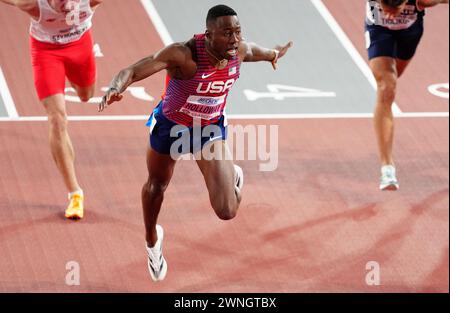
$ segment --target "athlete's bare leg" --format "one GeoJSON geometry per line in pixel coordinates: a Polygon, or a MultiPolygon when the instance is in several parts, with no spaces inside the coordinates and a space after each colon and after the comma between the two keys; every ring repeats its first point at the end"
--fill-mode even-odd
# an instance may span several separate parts
{"type": "Polygon", "coordinates": [[[95,83],[92,85],[85,87],[80,87],[77,85],[73,83],[71,83],[71,84],[76,91],[76,92],[78,96],[82,102],[86,102],[90,100],[89,99],[93,97],[95,90],[95,83]]]}
{"type": "Polygon", "coordinates": [[[75,155],[71,140],[68,133],[67,126],[67,118],[65,106],[64,95],[62,94],[57,94],[41,100],[47,112],[49,124],[49,136],[51,152],[58,168],[63,177],[64,181],[68,191],[73,192],[81,189],[78,183],[76,176],[74,164],[75,155]]]}
{"type": "Polygon", "coordinates": [[[241,195],[240,191],[236,186],[236,175],[229,148],[225,141],[218,140],[203,148],[203,155],[205,155],[205,151],[210,151],[214,154],[218,153],[222,157],[218,159],[207,160],[206,158],[200,158],[196,155],[196,161],[204,177],[207,187],[211,204],[216,214],[220,219],[227,220],[231,219],[235,217],[241,200],[241,195]]]}
{"type": "Polygon", "coordinates": [[[392,154],[393,150],[394,126],[394,119],[392,111],[392,105],[395,99],[398,76],[399,78],[404,72],[411,60],[401,60],[388,57],[378,57],[370,60],[370,66],[377,82],[377,101],[374,116],[374,124],[379,150],[380,160],[382,165],[394,165],[394,162],[392,154]]]}
{"type": "Polygon", "coordinates": [[[147,165],[149,176],[147,181],[142,188],[142,201],[144,220],[146,231],[146,240],[149,247],[153,247],[156,243],[157,239],[156,228],[157,219],[159,214],[164,197],[164,193],[167,188],[172,177],[176,161],[172,159],[170,155],[164,155],[157,152],[150,147],[147,149],[147,165]]]}
{"type": "Polygon", "coordinates": [[[392,105],[395,99],[397,79],[398,77],[395,59],[387,57],[378,57],[370,60],[370,66],[377,82],[377,101],[374,116],[374,124],[379,150],[380,160],[382,165],[394,164],[392,153],[393,147],[394,125],[394,120],[392,110],[392,105]]]}
{"type": "Polygon", "coordinates": [[[396,59],[396,63],[397,75],[399,79],[403,74],[408,65],[410,64],[411,60],[406,60],[396,59]]]}

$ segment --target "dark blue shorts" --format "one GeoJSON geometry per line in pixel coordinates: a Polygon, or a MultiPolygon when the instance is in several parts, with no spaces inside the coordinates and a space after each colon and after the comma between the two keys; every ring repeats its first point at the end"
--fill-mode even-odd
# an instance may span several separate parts
{"type": "Polygon", "coordinates": [[[207,126],[189,127],[178,124],[166,118],[163,113],[161,101],[151,115],[146,125],[150,128],[150,144],[153,149],[162,154],[177,156],[189,153],[193,154],[199,152],[207,144],[219,140],[226,140],[227,136],[227,132],[226,117],[222,115],[218,122],[207,126]]]}
{"type": "Polygon", "coordinates": [[[369,59],[382,56],[405,60],[409,60],[413,57],[415,53],[424,31],[423,21],[418,21],[406,30],[393,30],[377,25],[365,25],[366,35],[366,47],[368,50],[369,59]]]}

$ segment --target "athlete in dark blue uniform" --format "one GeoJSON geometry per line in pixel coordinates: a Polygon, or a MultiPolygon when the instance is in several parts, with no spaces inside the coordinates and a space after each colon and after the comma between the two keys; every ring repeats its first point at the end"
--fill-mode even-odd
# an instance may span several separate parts
{"type": "Polygon", "coordinates": [[[400,187],[397,179],[392,155],[394,128],[394,122],[391,108],[395,98],[397,80],[402,74],[414,55],[423,33],[423,21],[425,13],[425,8],[448,2],[448,0],[367,0],[367,11],[365,24],[366,46],[369,56],[369,64],[377,82],[377,102],[374,117],[375,130],[377,137],[382,168],[381,169],[380,190],[396,190],[400,187]]]}
{"type": "MultiPolygon", "coordinates": [[[[150,131],[150,144],[147,150],[148,179],[142,189],[142,202],[146,232],[146,243],[149,273],[154,281],[160,281],[165,278],[167,271],[167,263],[162,253],[163,229],[157,222],[165,192],[171,180],[179,155],[185,153],[194,153],[197,164],[203,175],[209,194],[211,205],[218,217],[224,220],[235,218],[240,202],[244,176],[241,168],[233,164],[231,153],[225,140],[226,117],[225,113],[226,96],[238,77],[241,62],[269,61],[275,69],[279,59],[283,57],[291,46],[292,42],[269,49],[244,41],[241,36],[241,28],[237,14],[232,8],[224,5],[216,5],[208,11],[205,33],[197,35],[185,42],[174,43],[130,66],[122,70],[114,77],[99,106],[99,111],[116,101],[120,101],[126,88],[132,84],[163,70],[167,70],[169,78],[163,101],[154,112],[149,121],[150,131]],[[196,130],[201,130],[201,134],[196,134],[196,130]],[[210,137],[210,131],[216,135],[210,137]]],[[[186,183],[193,183],[186,179],[186,183]]]]}
{"type": "Polygon", "coordinates": [[[410,0],[405,2],[405,6],[401,14],[393,18],[387,18],[383,11],[382,7],[375,1],[368,1],[368,12],[365,25],[368,54],[370,59],[383,56],[403,60],[410,60],[414,55],[423,33],[423,18],[425,14],[424,9],[418,7],[415,0],[410,0]]]}

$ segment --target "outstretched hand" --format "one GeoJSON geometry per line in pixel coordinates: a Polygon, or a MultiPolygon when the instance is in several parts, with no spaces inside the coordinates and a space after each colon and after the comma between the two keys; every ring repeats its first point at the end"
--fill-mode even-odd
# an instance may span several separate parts
{"type": "Polygon", "coordinates": [[[114,102],[119,101],[123,98],[123,97],[122,93],[121,95],[118,90],[114,88],[109,88],[106,92],[104,96],[103,95],[102,100],[98,107],[98,112],[102,112],[106,107],[114,102]]]}
{"type": "Polygon", "coordinates": [[[278,60],[286,54],[289,48],[293,47],[293,43],[294,42],[290,41],[284,46],[277,46],[276,45],[275,50],[278,51],[276,56],[274,60],[271,62],[274,69],[275,71],[277,68],[277,64],[278,60]]]}

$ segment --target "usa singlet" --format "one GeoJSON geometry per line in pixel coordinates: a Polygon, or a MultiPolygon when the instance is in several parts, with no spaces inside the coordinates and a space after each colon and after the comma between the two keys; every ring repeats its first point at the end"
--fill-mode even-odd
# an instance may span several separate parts
{"type": "Polygon", "coordinates": [[[220,70],[210,64],[206,50],[205,43],[205,34],[194,35],[196,44],[197,64],[197,71],[193,78],[186,80],[181,80],[170,78],[167,84],[166,91],[161,104],[163,113],[166,118],[178,124],[184,125],[189,127],[193,125],[194,118],[200,119],[203,126],[217,122],[224,113],[226,105],[227,98],[229,91],[238,79],[240,74],[240,63],[237,55],[230,60],[225,68],[220,70]]]}

